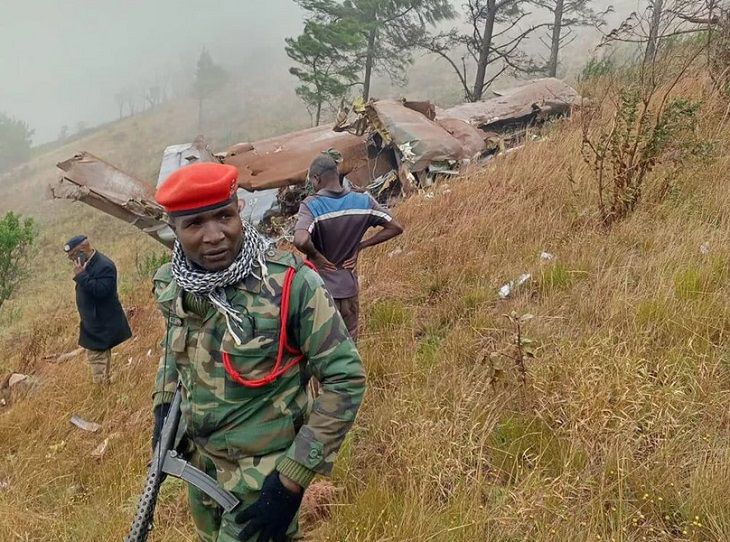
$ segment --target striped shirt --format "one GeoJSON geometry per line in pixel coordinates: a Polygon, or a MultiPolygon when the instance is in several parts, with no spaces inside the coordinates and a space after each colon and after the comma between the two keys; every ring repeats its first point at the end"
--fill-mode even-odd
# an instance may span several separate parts
{"type": "Polygon", "coordinates": [[[371,227],[381,226],[392,220],[391,215],[373,197],[366,193],[359,193],[345,189],[341,192],[321,190],[316,194],[305,199],[300,206],[295,230],[307,230],[310,234],[315,248],[339,268],[335,271],[318,270],[326,286],[333,298],[342,299],[356,296],[358,292],[358,284],[356,272],[342,268],[342,263],[354,255],[365,232],[371,227]]]}

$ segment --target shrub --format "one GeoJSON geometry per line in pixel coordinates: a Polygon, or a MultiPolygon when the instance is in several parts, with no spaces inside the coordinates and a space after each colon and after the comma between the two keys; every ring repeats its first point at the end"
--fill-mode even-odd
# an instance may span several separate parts
{"type": "Polygon", "coordinates": [[[11,295],[20,282],[26,277],[28,264],[30,259],[30,249],[37,237],[37,233],[32,218],[22,216],[9,211],[0,221],[0,308],[11,295]]]}

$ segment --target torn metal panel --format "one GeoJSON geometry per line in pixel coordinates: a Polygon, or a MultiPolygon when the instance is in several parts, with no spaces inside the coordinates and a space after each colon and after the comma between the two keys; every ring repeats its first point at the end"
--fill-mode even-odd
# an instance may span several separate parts
{"type": "Polygon", "coordinates": [[[438,112],[437,119],[458,119],[485,130],[500,131],[531,124],[551,116],[568,114],[572,106],[578,104],[581,98],[577,91],[560,80],[552,78],[543,78],[531,81],[521,86],[498,93],[497,97],[480,102],[463,104],[438,112]]]}
{"type": "Polygon", "coordinates": [[[470,157],[459,141],[446,130],[418,111],[405,106],[403,102],[391,100],[369,101],[365,106],[365,113],[371,125],[381,136],[384,144],[392,143],[399,149],[401,160],[408,163],[410,171],[423,171],[432,162],[451,160],[460,160],[470,157]]]}
{"type": "Polygon", "coordinates": [[[152,186],[137,179],[89,153],[83,152],[70,159],[56,165],[63,173],[55,185],[51,187],[51,194],[54,198],[80,201],[133,225],[167,246],[172,247],[174,235],[167,224],[163,221],[163,210],[155,201],[152,186]]]}
{"type": "Polygon", "coordinates": [[[188,143],[168,146],[163,152],[163,156],[157,182],[158,188],[166,178],[174,171],[184,166],[198,162],[211,162],[218,161],[209,148],[203,136],[198,136],[193,143],[188,143]]]}
{"type": "Polygon", "coordinates": [[[462,147],[464,154],[470,158],[479,157],[486,149],[485,142],[487,138],[487,134],[466,122],[458,119],[445,118],[443,119],[436,119],[436,123],[458,140],[462,147]]]}
{"type": "Polygon", "coordinates": [[[365,139],[347,132],[335,132],[328,126],[320,126],[252,143],[243,143],[233,146],[219,155],[224,163],[236,166],[239,170],[238,186],[250,191],[282,187],[305,182],[308,168],[312,160],[319,154],[329,149],[334,149],[342,155],[342,161],[340,165],[340,173],[345,175],[358,168],[367,164],[367,152],[365,139]]]}

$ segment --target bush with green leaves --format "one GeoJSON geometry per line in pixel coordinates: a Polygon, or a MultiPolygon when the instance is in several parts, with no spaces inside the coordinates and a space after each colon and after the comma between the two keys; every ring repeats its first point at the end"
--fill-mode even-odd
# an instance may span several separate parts
{"type": "Polygon", "coordinates": [[[609,125],[595,131],[590,126],[592,116],[589,112],[585,117],[582,151],[584,159],[594,172],[597,186],[599,210],[603,224],[608,227],[632,213],[641,199],[647,176],[656,166],[671,154],[674,161],[681,162],[694,146],[691,141],[700,104],[683,98],[670,97],[671,89],[660,91],[655,87],[647,90],[637,86],[630,86],[620,90],[615,112],[609,125]]]}
{"type": "Polygon", "coordinates": [[[155,272],[163,265],[171,261],[171,253],[162,251],[164,252],[152,252],[144,253],[141,257],[137,253],[135,260],[136,269],[139,276],[143,278],[148,278],[154,276],[155,272]]]}
{"type": "Polygon", "coordinates": [[[37,232],[32,218],[22,216],[9,210],[0,221],[0,308],[6,300],[8,300],[18,285],[27,275],[30,258],[30,250],[37,237],[37,232]]]}

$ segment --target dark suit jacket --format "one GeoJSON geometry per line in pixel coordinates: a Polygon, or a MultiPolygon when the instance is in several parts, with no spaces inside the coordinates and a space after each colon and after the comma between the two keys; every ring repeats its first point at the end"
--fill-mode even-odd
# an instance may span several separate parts
{"type": "Polygon", "coordinates": [[[130,338],[131,332],[124,312],[117,296],[117,272],[114,263],[106,256],[96,251],[89,261],[85,270],[75,276],[76,286],[76,301],[80,317],[79,345],[85,348],[93,350],[105,350],[113,347],[130,338]]]}

